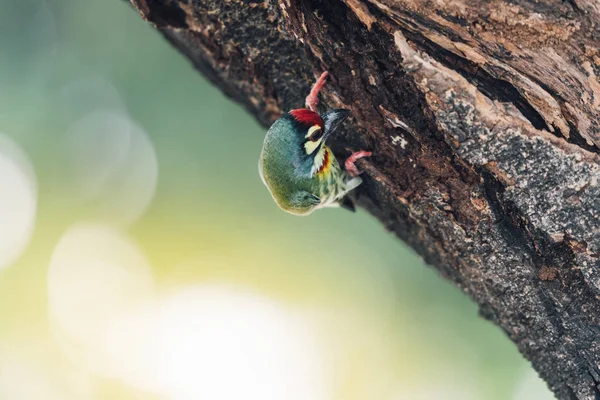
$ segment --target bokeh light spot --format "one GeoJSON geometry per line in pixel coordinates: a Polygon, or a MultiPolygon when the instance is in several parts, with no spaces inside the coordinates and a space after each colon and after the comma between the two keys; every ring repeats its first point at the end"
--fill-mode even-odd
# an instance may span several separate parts
{"type": "Polygon", "coordinates": [[[37,185],[33,169],[25,154],[18,146],[5,136],[0,134],[0,269],[7,267],[18,259],[29,243],[34,227],[36,215],[37,201],[37,185]]]}
{"type": "Polygon", "coordinates": [[[324,400],[332,398],[324,365],[323,352],[319,349],[309,323],[283,308],[259,296],[237,289],[215,286],[202,286],[182,290],[163,300],[151,310],[147,310],[118,326],[113,333],[113,352],[120,352],[137,347],[134,352],[145,357],[139,361],[147,370],[129,379],[135,385],[161,392],[172,399],[181,400],[203,399],[220,400],[281,400],[324,400]],[[146,333],[146,340],[141,341],[134,334],[142,330],[146,333]]]}
{"type": "Polygon", "coordinates": [[[81,203],[90,205],[91,216],[109,222],[121,225],[127,225],[138,219],[145,211],[155,193],[158,176],[158,163],[153,145],[145,132],[127,116],[119,112],[97,111],[86,115],[73,124],[69,130],[67,146],[67,166],[75,196],[81,203]]]}
{"type": "Polygon", "coordinates": [[[61,99],[64,104],[65,112],[75,117],[79,117],[98,110],[107,110],[121,112],[126,112],[127,108],[117,88],[109,80],[98,74],[88,74],[70,82],[61,89],[61,99]]]}
{"type": "Polygon", "coordinates": [[[154,282],[150,267],[138,248],[127,237],[112,229],[101,225],[85,224],[71,226],[61,238],[53,253],[48,274],[48,298],[51,320],[54,325],[58,341],[66,351],[74,360],[88,367],[102,372],[111,370],[114,360],[107,357],[102,346],[109,328],[115,319],[151,300],[154,294],[154,282]]]}

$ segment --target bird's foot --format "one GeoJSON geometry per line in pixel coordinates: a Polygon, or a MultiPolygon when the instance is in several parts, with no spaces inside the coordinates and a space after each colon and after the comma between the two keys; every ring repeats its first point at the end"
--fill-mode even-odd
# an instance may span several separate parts
{"type": "Polygon", "coordinates": [[[352,154],[351,154],[345,162],[345,167],[347,171],[350,175],[354,177],[358,176],[361,172],[358,169],[355,164],[356,161],[362,158],[371,156],[372,154],[371,152],[365,151],[359,151],[352,154]]]}
{"type": "Polygon", "coordinates": [[[328,73],[327,71],[324,71],[315,83],[305,101],[306,108],[307,108],[314,112],[317,112],[317,105],[319,104],[319,100],[318,96],[320,91],[325,84],[328,73]]]}

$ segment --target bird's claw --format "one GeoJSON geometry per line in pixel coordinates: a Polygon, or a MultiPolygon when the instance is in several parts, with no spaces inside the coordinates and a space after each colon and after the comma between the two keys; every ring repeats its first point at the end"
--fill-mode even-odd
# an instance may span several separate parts
{"type": "Polygon", "coordinates": [[[325,84],[328,73],[327,71],[324,71],[315,83],[312,88],[309,94],[306,98],[305,103],[306,108],[307,108],[314,112],[317,112],[317,107],[319,103],[319,99],[318,96],[320,91],[325,84]]]}
{"type": "Polygon", "coordinates": [[[358,176],[361,172],[358,169],[355,164],[356,161],[362,158],[371,156],[372,154],[371,152],[365,151],[359,151],[352,154],[351,154],[345,162],[345,167],[347,171],[350,175],[354,177],[358,176]]]}

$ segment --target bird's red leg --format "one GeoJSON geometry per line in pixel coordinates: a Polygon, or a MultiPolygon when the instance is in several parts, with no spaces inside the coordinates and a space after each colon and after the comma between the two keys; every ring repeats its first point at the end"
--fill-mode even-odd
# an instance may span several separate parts
{"type": "Polygon", "coordinates": [[[324,71],[315,83],[312,88],[308,96],[306,97],[305,104],[307,108],[314,112],[317,112],[317,106],[319,102],[318,96],[320,91],[325,84],[328,73],[327,71],[324,71]]]}
{"type": "Polygon", "coordinates": [[[345,167],[347,171],[350,175],[354,177],[359,176],[360,172],[355,165],[355,162],[359,159],[366,157],[368,157],[372,155],[372,153],[367,151],[357,151],[359,152],[354,152],[345,162],[345,167]]]}

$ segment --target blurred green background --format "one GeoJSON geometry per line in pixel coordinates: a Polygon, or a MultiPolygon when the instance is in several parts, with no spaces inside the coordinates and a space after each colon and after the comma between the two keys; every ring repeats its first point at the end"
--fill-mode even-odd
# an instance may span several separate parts
{"type": "Polygon", "coordinates": [[[133,10],[120,0],[0,0],[0,400],[83,399],[265,400],[536,399],[551,399],[548,389],[499,329],[478,317],[475,305],[360,209],[355,215],[338,209],[323,210],[303,219],[279,211],[260,181],[256,164],[265,131],[241,108],[224,97],[133,10]]]}

